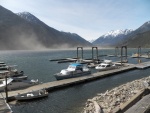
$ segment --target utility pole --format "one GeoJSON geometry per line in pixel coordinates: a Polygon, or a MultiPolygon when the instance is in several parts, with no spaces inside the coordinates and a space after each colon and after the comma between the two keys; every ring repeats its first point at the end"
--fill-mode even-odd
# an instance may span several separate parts
{"type": "Polygon", "coordinates": [[[8,96],[7,83],[7,74],[5,77],[6,86],[5,87],[6,99],[6,103],[8,103],[8,96]]]}

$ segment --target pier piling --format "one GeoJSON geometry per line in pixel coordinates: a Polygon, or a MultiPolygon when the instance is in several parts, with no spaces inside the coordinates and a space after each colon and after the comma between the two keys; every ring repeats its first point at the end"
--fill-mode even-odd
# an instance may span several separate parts
{"type": "Polygon", "coordinates": [[[118,56],[119,54],[119,48],[117,46],[115,49],[115,56],[118,56]]]}
{"type": "Polygon", "coordinates": [[[83,59],[83,47],[77,47],[77,59],[79,59],[79,49],[81,49],[81,59],[83,59]]]}
{"type": "Polygon", "coordinates": [[[125,61],[127,61],[127,46],[122,46],[121,49],[121,65],[123,62],[123,54],[125,48],[125,61]]]}
{"type": "Polygon", "coordinates": [[[139,46],[138,49],[138,59],[141,55],[141,46],[139,46]]]}
{"type": "Polygon", "coordinates": [[[98,47],[92,47],[92,60],[94,60],[94,48],[96,51],[96,58],[98,61],[98,47]]]}

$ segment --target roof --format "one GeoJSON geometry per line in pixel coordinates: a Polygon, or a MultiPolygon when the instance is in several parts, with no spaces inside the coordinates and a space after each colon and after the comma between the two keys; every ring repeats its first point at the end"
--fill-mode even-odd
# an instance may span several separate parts
{"type": "Polygon", "coordinates": [[[75,63],[71,64],[71,66],[82,66],[82,64],[78,63],[75,63]]]}
{"type": "Polygon", "coordinates": [[[111,65],[106,63],[100,63],[102,64],[98,64],[101,65],[111,65]]]}

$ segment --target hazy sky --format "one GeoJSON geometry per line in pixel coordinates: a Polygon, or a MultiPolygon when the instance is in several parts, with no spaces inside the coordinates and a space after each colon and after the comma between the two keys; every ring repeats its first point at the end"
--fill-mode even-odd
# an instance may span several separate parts
{"type": "Polygon", "coordinates": [[[135,29],[139,27],[147,21],[150,21],[150,0],[0,0],[0,5],[10,10],[15,13],[22,12],[24,11],[29,12],[34,15],[42,21],[52,27],[60,31],[70,32],[72,33],[76,33],[78,34],[87,40],[96,39],[102,35],[108,32],[108,31],[122,29],[135,29]]]}

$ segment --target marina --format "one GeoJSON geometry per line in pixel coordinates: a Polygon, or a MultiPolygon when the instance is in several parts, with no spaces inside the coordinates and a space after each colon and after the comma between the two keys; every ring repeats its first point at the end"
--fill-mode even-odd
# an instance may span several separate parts
{"type": "MultiPolygon", "coordinates": [[[[110,77],[114,75],[116,77],[120,75],[122,73],[130,72],[131,71],[132,73],[132,70],[137,70],[136,65],[137,64],[128,63],[130,64],[126,63],[122,63],[122,67],[121,67],[117,69],[109,70],[101,72],[94,71],[93,73],[94,68],[93,70],[92,68],[92,73],[89,75],[83,77],[73,78],[65,80],[59,80],[57,81],[53,78],[50,82],[46,81],[40,84],[36,85],[23,89],[21,89],[13,91],[9,91],[8,94],[9,99],[14,100],[15,100],[15,95],[17,95],[19,91],[20,92],[23,94],[23,93],[27,93],[33,90],[33,91],[42,89],[43,88],[47,89],[49,91],[49,95],[51,95],[51,92],[60,90],[65,88],[66,89],[71,86],[75,87],[79,85],[90,83],[90,81],[91,81],[95,82],[93,81],[101,80],[103,78],[105,79],[110,77]]],[[[61,66],[60,67],[57,71],[54,72],[59,72],[61,68],[62,70],[64,66],[65,68],[69,63],[70,62],[65,62],[67,63],[56,64],[61,66]]],[[[145,60],[147,62],[142,62],[142,65],[148,65],[149,63],[145,60]]],[[[113,61],[117,62],[118,58],[111,58],[113,59],[117,59],[113,61]]],[[[89,61],[89,58],[84,58],[86,59],[88,59],[84,61],[90,62],[89,61]]],[[[51,63],[55,65],[55,62],[51,62],[51,63]]],[[[5,95],[4,91],[2,94],[5,95]]],[[[54,73],[53,71],[52,76],[54,73]]],[[[119,64],[118,62],[119,66],[121,63],[119,64]]],[[[37,77],[40,79],[39,77],[41,76],[37,77]]],[[[30,75],[32,74],[27,74],[30,75]]],[[[47,67],[46,69],[48,69],[47,67]]]]}
{"type": "Polygon", "coordinates": [[[0,113],[126,113],[140,113],[150,113],[150,40],[150,25],[149,0],[126,0],[108,0],[71,0],[47,0],[43,1],[39,0],[1,0],[0,5],[0,113]]]}
{"type": "MultiPolygon", "coordinates": [[[[14,99],[15,96],[19,93],[25,93],[29,92],[33,90],[39,90],[44,88],[48,90],[48,91],[55,90],[59,88],[59,89],[65,87],[72,85],[76,85],[77,84],[86,82],[94,80],[101,78],[108,77],[106,76],[110,76],[120,73],[127,71],[129,71],[137,68],[136,67],[135,65],[127,65],[129,66],[122,67],[118,69],[105,71],[103,72],[99,72],[95,73],[82,77],[68,79],[56,81],[45,83],[40,84],[32,86],[31,86],[28,88],[22,90],[10,91],[9,92],[9,96],[8,98],[14,99]]],[[[1,93],[4,95],[5,95],[5,93],[1,93]]]]}

